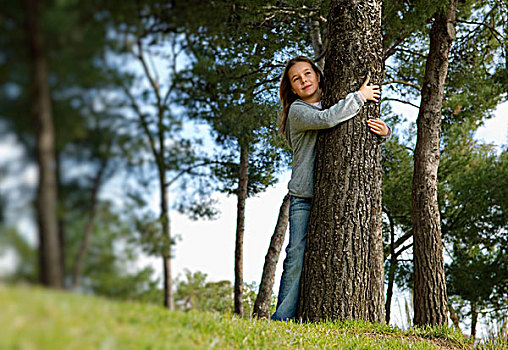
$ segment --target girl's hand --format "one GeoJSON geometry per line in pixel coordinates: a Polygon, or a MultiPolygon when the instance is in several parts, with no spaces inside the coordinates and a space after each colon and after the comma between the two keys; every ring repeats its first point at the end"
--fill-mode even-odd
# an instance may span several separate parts
{"type": "Polygon", "coordinates": [[[367,123],[370,128],[371,131],[376,134],[382,136],[387,136],[389,132],[389,128],[387,126],[381,119],[377,118],[373,119],[371,119],[367,120],[367,123]]]}
{"type": "Polygon", "coordinates": [[[379,102],[379,99],[381,95],[380,89],[379,85],[368,85],[368,84],[370,80],[369,76],[367,76],[365,81],[359,90],[365,99],[365,100],[370,101],[379,102]]]}

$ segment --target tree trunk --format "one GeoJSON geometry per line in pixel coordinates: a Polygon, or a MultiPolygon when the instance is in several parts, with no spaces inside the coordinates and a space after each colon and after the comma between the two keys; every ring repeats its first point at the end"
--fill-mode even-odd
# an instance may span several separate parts
{"type": "Polygon", "coordinates": [[[388,275],[387,298],[386,296],[385,310],[386,314],[385,319],[386,324],[389,324],[391,315],[391,304],[393,293],[394,281],[395,277],[395,273],[397,266],[397,257],[395,253],[395,234],[394,223],[392,217],[388,214],[389,219],[390,223],[390,263],[388,275]]]}
{"type": "MultiPolygon", "coordinates": [[[[379,105],[369,103],[361,109],[357,116],[335,128],[320,133],[317,142],[314,190],[302,276],[298,316],[310,321],[356,319],[383,323],[385,317],[383,284],[384,280],[381,213],[381,187],[382,183],[380,138],[368,130],[366,119],[379,116],[379,105]]],[[[345,1],[331,0],[328,22],[329,48],[326,57],[324,97],[323,104],[326,109],[351,92],[358,90],[367,75],[378,85],[383,79],[383,53],[381,35],[381,0],[371,1],[351,0],[345,1]]]]}
{"type": "Polygon", "coordinates": [[[457,0],[452,0],[446,9],[435,14],[430,36],[430,48],[427,60],[419,114],[417,121],[417,141],[414,157],[414,169],[412,189],[412,216],[414,244],[414,325],[435,325],[447,323],[447,302],[446,283],[444,273],[440,220],[440,216],[437,199],[437,175],[439,163],[439,141],[441,125],[441,111],[445,79],[447,74],[449,49],[455,36],[455,16],[457,4],[457,0]]]}
{"type": "MultiPolygon", "coordinates": [[[[65,287],[66,281],[67,272],[66,265],[66,233],[65,214],[61,207],[60,209],[58,203],[62,203],[61,198],[57,198],[57,217],[58,237],[60,253],[60,263],[62,271],[63,286],[65,287]]],[[[62,187],[61,178],[62,174],[61,170],[60,153],[56,151],[55,155],[56,165],[56,169],[55,173],[56,175],[57,193],[60,197],[62,187]]]]}
{"type": "Polygon", "coordinates": [[[253,317],[262,318],[269,318],[269,314],[273,289],[276,268],[279,258],[288,224],[289,214],[290,195],[286,194],[281,205],[278,218],[274,232],[272,236],[267,254],[266,254],[261,281],[258,294],[253,309],[253,317]]]}
{"type": "Polygon", "coordinates": [[[470,336],[472,339],[476,339],[476,333],[478,317],[477,305],[476,302],[472,301],[471,302],[471,332],[470,336]]]}
{"type": "Polygon", "coordinates": [[[450,302],[448,305],[448,307],[450,315],[450,319],[451,319],[453,324],[456,329],[460,331],[460,327],[459,323],[460,323],[459,317],[450,302]]]}
{"type": "Polygon", "coordinates": [[[234,294],[234,313],[242,316],[244,311],[243,306],[243,242],[245,218],[245,208],[248,186],[248,160],[249,150],[248,145],[241,145],[240,153],[239,176],[239,181],[237,193],[237,197],[238,201],[237,206],[237,222],[235,248],[235,271],[234,294]]]}
{"type": "Polygon", "coordinates": [[[166,185],[166,179],[165,168],[161,165],[159,165],[160,188],[161,198],[161,208],[160,219],[162,227],[162,230],[168,243],[166,244],[167,251],[162,253],[163,265],[164,303],[165,307],[171,310],[175,310],[172,284],[171,261],[171,244],[172,240],[171,235],[168,202],[168,191],[166,185]]]}
{"type": "Polygon", "coordinates": [[[94,225],[95,218],[97,211],[97,198],[98,194],[106,168],[107,164],[107,159],[103,159],[100,166],[99,170],[96,175],[93,182],[90,202],[91,206],[87,223],[82,239],[81,245],[77,256],[73,272],[73,278],[72,289],[76,290],[80,286],[82,269],[83,264],[85,255],[88,248],[90,238],[92,234],[94,225]]]}
{"type": "Polygon", "coordinates": [[[55,139],[51,105],[51,100],[48,79],[48,72],[43,34],[40,23],[41,15],[41,2],[37,0],[24,0],[27,29],[27,36],[30,54],[32,97],[31,101],[33,118],[37,137],[36,152],[39,174],[36,208],[38,220],[39,242],[39,262],[40,280],[42,284],[50,287],[63,288],[63,276],[58,231],[57,208],[57,193],[55,147],[55,139]]]}

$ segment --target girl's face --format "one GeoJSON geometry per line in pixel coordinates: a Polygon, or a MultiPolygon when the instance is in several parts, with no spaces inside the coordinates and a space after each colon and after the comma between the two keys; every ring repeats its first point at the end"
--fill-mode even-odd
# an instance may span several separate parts
{"type": "Polygon", "coordinates": [[[288,76],[290,81],[292,92],[299,96],[303,101],[310,103],[319,102],[320,100],[320,93],[319,88],[320,76],[315,72],[310,64],[306,62],[298,62],[291,66],[288,72],[288,76]]]}

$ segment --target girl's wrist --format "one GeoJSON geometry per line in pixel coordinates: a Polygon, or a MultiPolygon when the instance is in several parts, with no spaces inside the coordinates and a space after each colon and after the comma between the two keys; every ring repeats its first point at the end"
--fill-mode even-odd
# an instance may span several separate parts
{"type": "Polygon", "coordinates": [[[357,93],[363,103],[365,103],[367,100],[363,94],[359,89],[357,92],[357,93]]]}

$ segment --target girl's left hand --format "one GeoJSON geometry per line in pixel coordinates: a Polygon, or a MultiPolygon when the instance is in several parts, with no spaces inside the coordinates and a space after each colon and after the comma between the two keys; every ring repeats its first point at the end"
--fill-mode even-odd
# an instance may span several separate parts
{"type": "Polygon", "coordinates": [[[367,120],[367,123],[371,131],[376,134],[382,136],[387,136],[389,132],[389,129],[385,123],[379,118],[374,118],[376,119],[371,119],[367,120]]]}

